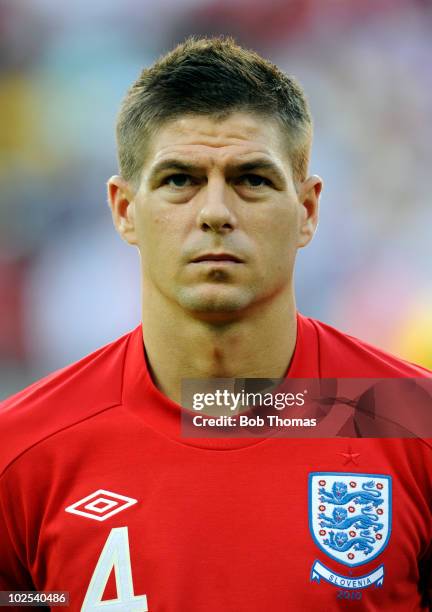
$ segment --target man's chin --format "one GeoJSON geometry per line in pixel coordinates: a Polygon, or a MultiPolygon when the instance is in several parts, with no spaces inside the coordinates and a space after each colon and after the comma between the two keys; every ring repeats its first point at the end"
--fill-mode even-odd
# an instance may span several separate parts
{"type": "Polygon", "coordinates": [[[231,287],[223,288],[219,286],[213,290],[201,291],[183,291],[179,297],[179,302],[181,306],[193,316],[208,321],[222,321],[231,320],[246,310],[251,304],[252,300],[252,296],[248,293],[244,291],[238,291],[231,287]]]}

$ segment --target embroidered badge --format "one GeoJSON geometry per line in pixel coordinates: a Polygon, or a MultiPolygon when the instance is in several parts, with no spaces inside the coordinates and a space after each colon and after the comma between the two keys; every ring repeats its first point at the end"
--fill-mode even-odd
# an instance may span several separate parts
{"type": "MultiPolygon", "coordinates": [[[[322,552],[331,558],[349,567],[356,567],[372,561],[386,548],[391,534],[391,477],[386,475],[330,472],[323,473],[310,473],[309,478],[309,526],[313,539],[322,552]]],[[[363,588],[373,585],[382,586],[384,577],[384,565],[379,566],[369,573],[357,577],[341,575],[331,570],[319,561],[315,561],[311,571],[311,580],[319,583],[321,578],[338,586],[355,589],[363,588]]]]}

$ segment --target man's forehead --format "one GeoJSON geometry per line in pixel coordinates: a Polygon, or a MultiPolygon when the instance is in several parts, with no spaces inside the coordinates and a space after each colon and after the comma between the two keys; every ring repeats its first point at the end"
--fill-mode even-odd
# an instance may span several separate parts
{"type": "Polygon", "coordinates": [[[275,122],[269,119],[259,118],[249,113],[235,113],[222,120],[206,116],[191,115],[174,120],[162,126],[153,137],[148,152],[145,166],[151,166],[167,158],[177,156],[204,163],[210,163],[228,161],[239,159],[255,154],[279,160],[283,154],[283,150],[280,133],[275,122]]]}

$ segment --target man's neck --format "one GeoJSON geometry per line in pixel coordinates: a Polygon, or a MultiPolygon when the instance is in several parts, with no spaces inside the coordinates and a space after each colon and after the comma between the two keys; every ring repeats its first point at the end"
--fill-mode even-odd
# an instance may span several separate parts
{"type": "Polygon", "coordinates": [[[181,380],[187,378],[279,378],[283,377],[290,363],[295,347],[297,330],[296,311],[294,298],[285,299],[281,298],[247,316],[222,324],[209,323],[184,312],[177,307],[165,304],[165,308],[159,303],[157,308],[144,302],[143,311],[143,332],[145,348],[153,379],[157,387],[174,402],[181,403],[181,380]]]}

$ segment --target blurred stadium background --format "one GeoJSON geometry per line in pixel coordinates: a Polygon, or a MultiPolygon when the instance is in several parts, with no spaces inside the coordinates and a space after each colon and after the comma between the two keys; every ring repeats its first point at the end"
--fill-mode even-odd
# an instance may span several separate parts
{"type": "Polygon", "coordinates": [[[55,0],[0,0],[0,398],[16,391],[43,374],[67,364],[134,327],[139,321],[139,269],[137,253],[122,243],[112,229],[105,193],[105,180],[116,171],[114,123],[121,97],[142,68],[190,34],[229,34],[273,60],[300,80],[309,96],[315,120],[315,142],[311,171],[325,178],[320,227],[312,245],[300,253],[297,271],[298,309],[404,357],[432,368],[432,207],[428,181],[432,159],[432,36],[432,3],[428,0],[270,0],[101,0],[62,2],[55,0]]]}

